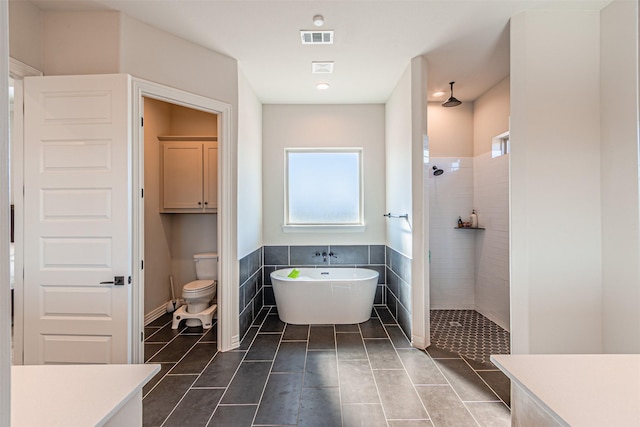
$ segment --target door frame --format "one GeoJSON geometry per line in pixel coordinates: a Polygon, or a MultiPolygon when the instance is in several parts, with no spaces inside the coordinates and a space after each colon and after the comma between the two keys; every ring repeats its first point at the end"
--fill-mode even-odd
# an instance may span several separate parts
{"type": "Polygon", "coordinates": [[[14,81],[14,115],[10,145],[11,177],[11,184],[16,214],[14,228],[15,243],[14,248],[14,270],[15,274],[14,285],[14,313],[13,336],[13,365],[20,365],[24,364],[24,285],[23,281],[24,249],[24,222],[22,214],[24,210],[24,195],[22,189],[24,185],[24,126],[24,91],[23,78],[34,76],[43,76],[42,72],[13,58],[9,58],[9,75],[14,81]]]}
{"type": "Polygon", "coordinates": [[[232,105],[223,102],[141,79],[132,78],[132,160],[133,164],[132,183],[133,234],[132,245],[132,279],[133,286],[132,295],[132,363],[144,363],[144,272],[141,266],[144,259],[144,202],[141,196],[144,185],[144,129],[141,125],[144,114],[144,98],[150,98],[218,115],[218,143],[219,151],[217,245],[220,254],[218,272],[218,341],[218,350],[227,351],[239,347],[239,287],[232,284],[238,283],[237,236],[236,230],[237,210],[235,194],[237,169],[237,148],[232,143],[232,105]]]}

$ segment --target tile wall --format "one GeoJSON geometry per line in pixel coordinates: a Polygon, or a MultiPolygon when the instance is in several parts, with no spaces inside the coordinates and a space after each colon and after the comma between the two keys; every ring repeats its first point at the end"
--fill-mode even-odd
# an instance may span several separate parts
{"type": "MultiPolygon", "coordinates": [[[[474,309],[475,301],[474,288],[475,238],[484,231],[472,230],[456,230],[458,217],[467,222],[473,208],[474,181],[472,157],[455,158],[430,158],[429,171],[434,164],[445,171],[441,176],[435,176],[431,173],[425,174],[425,185],[429,190],[429,225],[430,235],[429,239],[430,261],[430,296],[432,309],[474,309]]],[[[484,225],[480,214],[480,226],[484,225]]]]}
{"type": "Polygon", "coordinates": [[[396,251],[386,246],[386,274],[387,280],[386,287],[385,304],[395,318],[407,337],[411,337],[412,288],[411,273],[411,259],[396,251]]]}
{"type": "Polygon", "coordinates": [[[240,267],[239,275],[240,279],[239,300],[240,326],[240,337],[243,337],[264,305],[264,296],[262,275],[263,267],[262,263],[263,257],[263,249],[259,248],[250,254],[242,258],[239,263],[240,267]]]}
{"type": "Polygon", "coordinates": [[[491,152],[474,158],[474,206],[478,213],[480,224],[487,229],[477,235],[475,241],[475,302],[476,310],[506,330],[510,331],[509,252],[509,154],[491,159],[491,152]]]}

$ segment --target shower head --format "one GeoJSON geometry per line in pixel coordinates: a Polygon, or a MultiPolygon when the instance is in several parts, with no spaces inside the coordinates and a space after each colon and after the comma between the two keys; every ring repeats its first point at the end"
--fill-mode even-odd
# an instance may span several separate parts
{"type": "Polygon", "coordinates": [[[439,176],[443,174],[444,172],[444,170],[438,168],[437,166],[433,166],[433,171],[434,169],[433,175],[435,176],[439,176]]]}
{"type": "Polygon", "coordinates": [[[461,104],[461,101],[460,101],[453,96],[453,84],[456,82],[450,82],[450,97],[441,105],[444,107],[453,107],[457,106],[461,104]]]}

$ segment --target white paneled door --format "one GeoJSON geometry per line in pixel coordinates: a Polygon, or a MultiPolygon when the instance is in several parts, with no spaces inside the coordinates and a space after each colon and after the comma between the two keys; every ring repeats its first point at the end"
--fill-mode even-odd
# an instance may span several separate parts
{"type": "Polygon", "coordinates": [[[125,75],[34,77],[25,79],[24,188],[25,215],[24,246],[24,364],[101,363],[128,363],[130,353],[129,320],[132,294],[129,279],[131,272],[131,206],[130,187],[131,159],[129,76],[125,75]]]}

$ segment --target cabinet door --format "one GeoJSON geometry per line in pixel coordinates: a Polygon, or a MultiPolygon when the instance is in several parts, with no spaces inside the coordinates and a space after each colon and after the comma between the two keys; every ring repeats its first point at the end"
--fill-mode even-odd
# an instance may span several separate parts
{"type": "Polygon", "coordinates": [[[218,180],[218,149],[217,142],[208,142],[204,144],[204,151],[205,155],[204,160],[204,202],[206,210],[217,210],[218,188],[217,182],[218,180]]]}
{"type": "Polygon", "coordinates": [[[162,174],[163,196],[163,209],[203,209],[203,201],[202,197],[203,191],[203,144],[199,142],[179,142],[175,143],[167,142],[163,144],[163,170],[162,174]]]}

